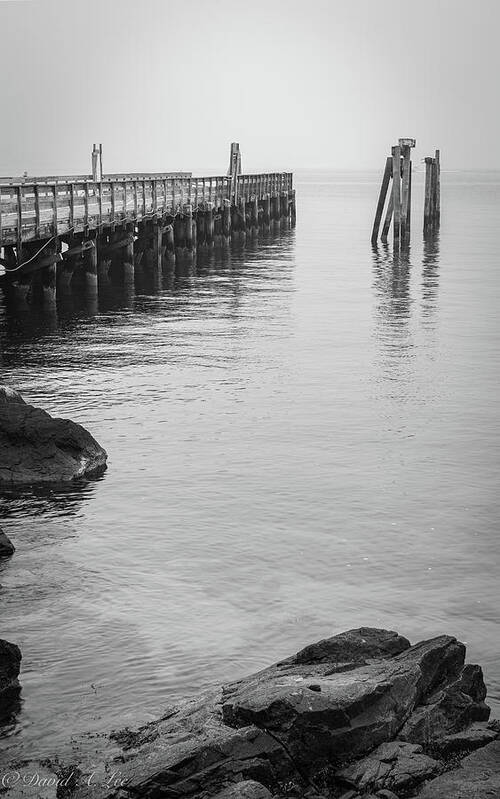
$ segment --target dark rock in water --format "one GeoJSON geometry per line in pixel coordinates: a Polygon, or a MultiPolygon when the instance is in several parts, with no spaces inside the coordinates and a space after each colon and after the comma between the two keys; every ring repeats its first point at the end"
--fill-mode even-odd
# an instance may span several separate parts
{"type": "Polygon", "coordinates": [[[497,740],[469,755],[462,760],[459,767],[440,776],[428,783],[416,796],[420,799],[497,799],[500,795],[500,741],[497,740]]]}
{"type": "Polygon", "coordinates": [[[343,781],[354,786],[357,790],[363,793],[367,790],[377,791],[386,788],[390,790],[400,791],[412,788],[437,774],[442,770],[441,763],[423,754],[422,746],[397,741],[393,741],[377,747],[371,754],[336,774],[343,781]]]}
{"type": "MultiPolygon", "coordinates": [[[[162,718],[135,731],[126,730],[101,737],[98,749],[85,739],[60,750],[53,769],[77,769],[80,774],[95,773],[97,762],[104,774],[120,770],[121,791],[108,790],[98,776],[90,787],[85,780],[78,782],[70,799],[155,799],[160,796],[194,799],[282,799],[289,797],[313,799],[367,799],[368,795],[382,799],[413,795],[428,778],[431,786],[443,778],[435,775],[454,764],[457,754],[449,761],[441,757],[435,740],[431,752],[419,741],[414,743],[398,740],[401,729],[419,729],[421,710],[439,704],[441,730],[450,730],[456,722],[456,700],[467,705],[466,719],[485,712],[483,675],[478,667],[464,665],[465,647],[454,638],[443,636],[412,646],[396,633],[363,627],[321,642],[259,673],[176,706],[162,718]],[[454,702],[440,701],[438,696],[454,696],[454,702]]],[[[462,794],[450,792],[445,799],[459,799],[462,794]]],[[[483,740],[498,732],[493,728],[483,740]]]]}
{"type": "Polygon", "coordinates": [[[15,552],[15,547],[7,536],[0,527],[0,558],[9,557],[15,552]]]}
{"type": "Polygon", "coordinates": [[[19,648],[14,644],[0,638],[0,692],[15,685],[18,685],[17,679],[19,674],[21,661],[22,657],[19,648]]]}
{"type": "Polygon", "coordinates": [[[19,648],[14,644],[0,638],[0,721],[3,722],[8,717],[17,701],[20,690],[18,679],[22,657],[19,648]]]}
{"type": "Polygon", "coordinates": [[[106,467],[107,453],[83,427],[69,420],[53,418],[47,412],[25,403],[19,394],[6,387],[0,387],[0,484],[7,484],[53,482],[64,482],[100,474],[106,467]]]}

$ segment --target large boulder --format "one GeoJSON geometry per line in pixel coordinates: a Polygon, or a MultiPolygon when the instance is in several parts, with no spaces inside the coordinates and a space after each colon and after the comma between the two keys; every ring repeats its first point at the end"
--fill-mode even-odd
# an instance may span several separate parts
{"type": "Polygon", "coordinates": [[[8,484],[52,482],[64,482],[100,474],[106,467],[107,453],[83,427],[73,421],[51,417],[47,412],[26,403],[18,393],[7,387],[0,386],[0,484],[8,484]]]}
{"type": "Polygon", "coordinates": [[[21,653],[18,647],[14,644],[6,640],[0,639],[0,722],[4,721],[8,717],[17,701],[20,689],[18,679],[21,661],[21,653]]]}
{"type": "MultiPolygon", "coordinates": [[[[341,646],[342,655],[339,662],[337,640],[332,638],[328,646],[321,642],[321,650],[334,652],[333,660],[317,659],[315,651],[307,663],[304,656],[292,658],[249,678],[225,687],[223,691],[222,712],[224,721],[235,728],[253,725],[272,734],[280,741],[303,772],[313,776],[326,764],[339,763],[364,755],[381,744],[392,740],[412,717],[413,712],[439,689],[445,692],[446,686],[457,683],[464,668],[465,647],[454,638],[443,636],[410,647],[406,639],[387,638],[387,631],[370,630],[374,656],[370,658],[368,649],[358,656],[360,646],[368,637],[365,628],[347,633],[353,644],[348,647],[341,646]],[[393,642],[390,648],[381,648],[381,643],[388,640],[393,642]]],[[[422,743],[416,735],[414,743],[422,743]]],[[[476,708],[483,704],[472,702],[476,708]]]]}

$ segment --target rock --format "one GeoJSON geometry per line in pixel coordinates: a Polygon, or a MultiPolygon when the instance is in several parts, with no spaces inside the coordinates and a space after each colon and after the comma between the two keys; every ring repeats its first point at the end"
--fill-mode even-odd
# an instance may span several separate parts
{"type": "Polygon", "coordinates": [[[0,385],[0,404],[5,403],[16,403],[25,404],[23,399],[19,393],[13,389],[9,387],[4,385],[0,385]]]}
{"type": "Polygon", "coordinates": [[[421,745],[396,739],[401,728],[424,707],[435,705],[436,696],[452,689],[477,704],[483,704],[484,685],[477,667],[464,667],[465,647],[453,638],[444,635],[412,646],[397,633],[361,627],[306,648],[296,655],[254,675],[177,705],[160,719],[134,731],[128,729],[100,736],[97,748],[94,740],[73,738],[58,749],[57,770],[75,768],[81,775],[98,772],[92,786],[80,779],[70,799],[156,799],[159,795],[190,799],[268,798],[303,797],[310,799],[338,796],[366,799],[370,791],[380,799],[391,799],[390,790],[405,796],[424,780],[435,775],[442,765],[422,751],[421,745]],[[103,788],[105,775],[119,770],[122,788],[113,794],[103,788]]]}
{"type": "Polygon", "coordinates": [[[368,790],[378,791],[385,788],[399,790],[407,790],[415,787],[427,779],[436,775],[441,769],[441,763],[423,754],[422,746],[395,741],[380,745],[371,754],[337,773],[336,777],[351,785],[362,793],[368,790]]]}
{"type": "Polygon", "coordinates": [[[64,482],[101,473],[106,467],[107,453],[83,427],[69,420],[53,418],[47,412],[25,403],[18,393],[3,386],[0,390],[0,484],[54,482],[64,482]]]}
{"type": "Polygon", "coordinates": [[[377,799],[399,799],[399,797],[392,791],[387,789],[383,789],[379,791],[378,791],[376,795],[377,799]]]}
{"type": "Polygon", "coordinates": [[[14,644],[0,638],[0,721],[4,722],[17,706],[17,702],[20,690],[18,678],[22,656],[19,648],[14,644]]]}
{"type": "Polygon", "coordinates": [[[498,738],[498,733],[495,729],[490,729],[484,724],[473,724],[470,728],[454,734],[446,736],[438,741],[435,747],[440,756],[447,757],[452,754],[462,752],[470,752],[482,747],[498,738]]]}
{"type": "Polygon", "coordinates": [[[462,760],[459,767],[432,780],[416,795],[420,799],[497,799],[500,795],[500,741],[497,740],[469,755],[462,760]]]}
{"type": "Polygon", "coordinates": [[[0,693],[8,688],[19,685],[17,679],[19,674],[21,661],[22,657],[19,648],[14,644],[0,638],[0,693]]]}
{"type": "Polygon", "coordinates": [[[490,710],[483,700],[486,694],[482,671],[479,666],[469,665],[464,667],[458,678],[449,684],[430,694],[422,705],[414,711],[400,732],[399,739],[422,744],[427,747],[432,745],[438,740],[465,729],[472,723],[476,721],[488,721],[490,710]]]}
{"type": "Polygon", "coordinates": [[[215,799],[272,799],[272,795],[263,785],[252,780],[247,780],[228,787],[224,790],[216,795],[215,799]]]}
{"type": "Polygon", "coordinates": [[[392,632],[361,629],[342,634],[340,643],[333,639],[308,649],[310,663],[306,663],[305,651],[250,678],[225,687],[223,692],[222,713],[225,723],[236,728],[252,725],[269,732],[280,740],[302,771],[312,777],[324,762],[335,761],[340,765],[350,759],[364,755],[382,743],[392,740],[416,707],[436,688],[459,678],[464,664],[465,647],[453,638],[443,636],[418,644],[391,657],[394,642],[396,651],[407,645],[392,632]],[[346,670],[337,671],[338,659],[353,661],[358,652],[361,663],[346,670]],[[312,680],[321,686],[321,692],[311,692],[307,687],[312,680]],[[324,660],[327,652],[332,652],[333,661],[324,660]],[[375,654],[371,659],[367,639],[375,654]]]}
{"type": "Polygon", "coordinates": [[[15,552],[15,547],[7,536],[0,527],[0,558],[9,557],[15,552]]]}
{"type": "Polygon", "coordinates": [[[322,640],[306,647],[289,659],[277,665],[294,664],[301,664],[310,665],[315,663],[344,664],[363,665],[367,659],[390,657],[399,654],[410,647],[410,642],[396,632],[372,628],[360,628],[342,633],[331,638],[322,640]]]}

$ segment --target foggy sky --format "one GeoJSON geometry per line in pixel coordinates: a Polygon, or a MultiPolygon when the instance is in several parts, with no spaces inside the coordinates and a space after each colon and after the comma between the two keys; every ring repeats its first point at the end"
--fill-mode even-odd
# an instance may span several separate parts
{"type": "Polygon", "coordinates": [[[381,168],[391,144],[400,136],[417,137],[417,159],[441,148],[443,168],[500,167],[499,132],[500,0],[417,0],[415,4],[378,0],[147,0],[0,0],[0,175],[89,173],[92,142],[103,142],[105,172],[211,169],[212,173],[225,173],[230,141],[241,142],[244,171],[296,169],[300,167],[381,168]]]}

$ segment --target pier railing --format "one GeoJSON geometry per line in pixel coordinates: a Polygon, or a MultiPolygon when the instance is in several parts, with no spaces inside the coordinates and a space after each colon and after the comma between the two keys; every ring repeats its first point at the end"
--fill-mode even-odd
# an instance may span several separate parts
{"type": "Polygon", "coordinates": [[[29,182],[0,182],[0,246],[11,245],[19,246],[24,242],[77,232],[85,232],[109,225],[138,221],[147,217],[166,214],[174,215],[190,205],[193,211],[207,203],[213,203],[215,208],[221,208],[226,200],[244,199],[249,201],[254,197],[261,199],[267,195],[275,196],[292,190],[292,173],[266,173],[264,174],[238,175],[236,179],[225,176],[199,177],[177,175],[168,177],[160,175],[114,175],[97,182],[80,176],[57,179],[36,178],[29,182]]]}

